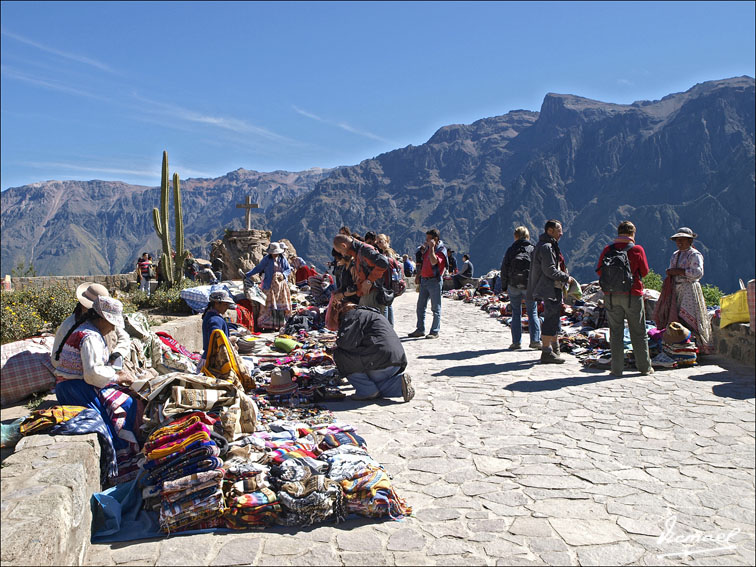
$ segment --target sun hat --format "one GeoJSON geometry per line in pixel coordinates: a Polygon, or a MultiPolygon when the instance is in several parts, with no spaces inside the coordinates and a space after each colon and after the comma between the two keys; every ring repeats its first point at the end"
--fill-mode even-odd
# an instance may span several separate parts
{"type": "Polygon", "coordinates": [[[219,290],[211,292],[209,296],[209,304],[212,304],[216,302],[220,302],[229,304],[229,308],[235,308],[236,306],[234,299],[230,295],[228,291],[221,289],[223,290],[219,290]]]}
{"type": "Polygon", "coordinates": [[[77,299],[82,306],[90,310],[96,297],[101,296],[110,297],[110,293],[103,285],[92,282],[85,282],[77,287],[76,292],[77,299]]]}
{"type": "Polygon", "coordinates": [[[93,302],[93,307],[96,313],[104,319],[117,327],[124,328],[123,309],[123,305],[119,300],[106,296],[97,296],[93,302]]]}
{"type": "Polygon", "coordinates": [[[271,242],[267,250],[267,254],[282,254],[285,250],[285,249],[284,245],[280,242],[271,242]]]}
{"type": "Polygon", "coordinates": [[[664,344],[677,344],[687,342],[691,336],[691,331],[689,330],[679,322],[670,322],[664,332],[662,340],[664,344]]]}
{"type": "Polygon", "coordinates": [[[290,393],[298,389],[297,383],[292,380],[292,373],[290,369],[277,367],[271,371],[271,383],[266,387],[267,393],[274,395],[282,395],[290,393]]]}
{"type": "Polygon", "coordinates": [[[673,240],[677,238],[688,238],[695,239],[698,235],[691,230],[690,228],[686,227],[680,227],[675,234],[669,238],[673,240]]]}

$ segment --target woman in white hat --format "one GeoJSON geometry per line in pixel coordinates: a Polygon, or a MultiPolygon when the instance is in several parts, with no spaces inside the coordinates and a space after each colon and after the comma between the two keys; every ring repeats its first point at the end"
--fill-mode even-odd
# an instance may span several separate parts
{"type": "Polygon", "coordinates": [[[132,456],[140,450],[135,428],[137,405],[133,398],[117,386],[129,386],[131,378],[109,362],[109,352],[104,336],[115,328],[124,326],[121,301],[104,295],[94,297],[91,309],[69,329],[52,358],[58,359],[58,366],[55,371],[57,382],[55,390],[58,402],[63,405],[83,406],[98,410],[109,430],[120,461],[124,457],[132,456]]]}
{"type": "Polygon", "coordinates": [[[677,244],[677,249],[673,254],[666,272],[667,276],[673,279],[679,319],[694,332],[699,352],[712,352],[712,338],[710,321],[699,281],[704,276],[704,260],[702,254],[693,247],[694,240],[698,235],[687,227],[681,227],[670,238],[677,244]]]}
{"type": "MultiPolygon", "coordinates": [[[[99,296],[111,297],[108,291],[103,285],[92,282],[85,282],[77,287],[76,292],[78,302],[72,314],[63,321],[56,331],[55,338],[52,348],[51,362],[54,368],[58,368],[59,360],[54,356],[66,336],[77,321],[81,318],[92,308],[94,299],[99,296]]],[[[111,362],[120,357],[124,359],[128,357],[131,342],[128,334],[123,327],[115,327],[112,332],[106,335],[105,340],[109,347],[111,362]]]]}
{"type": "Polygon", "coordinates": [[[267,249],[267,254],[253,269],[246,273],[246,278],[262,273],[263,277],[261,288],[266,297],[266,304],[262,307],[256,326],[263,329],[278,329],[284,325],[287,317],[292,313],[291,296],[287,281],[291,271],[291,266],[284,256],[285,246],[282,242],[272,242],[267,249]]]}

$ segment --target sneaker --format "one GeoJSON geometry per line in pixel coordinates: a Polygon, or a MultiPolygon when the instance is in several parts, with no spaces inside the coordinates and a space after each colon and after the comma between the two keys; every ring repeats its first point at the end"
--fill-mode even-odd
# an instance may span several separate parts
{"type": "Polygon", "coordinates": [[[642,372],[640,374],[641,376],[645,376],[654,374],[654,370],[653,368],[649,368],[648,371],[642,372]]]}
{"type": "Polygon", "coordinates": [[[564,359],[556,355],[553,351],[549,350],[550,351],[542,351],[540,362],[542,364],[561,364],[565,362],[564,359]]]}
{"type": "Polygon", "coordinates": [[[411,383],[411,379],[410,375],[405,373],[402,377],[402,392],[403,398],[405,402],[409,402],[415,395],[415,391],[411,383]]]}
{"type": "Polygon", "coordinates": [[[364,401],[373,400],[377,399],[381,397],[380,391],[379,391],[374,394],[369,396],[362,396],[352,395],[349,399],[356,401],[364,401]]]}
{"type": "Polygon", "coordinates": [[[542,349],[542,345],[541,341],[532,341],[534,342],[530,342],[529,347],[531,349],[541,350],[542,349]]]}
{"type": "Polygon", "coordinates": [[[427,339],[435,339],[439,337],[438,333],[431,332],[424,337],[427,339]]]}
{"type": "Polygon", "coordinates": [[[512,343],[508,348],[508,350],[517,350],[521,349],[521,345],[518,343],[512,343]]]}
{"type": "Polygon", "coordinates": [[[424,332],[419,330],[416,330],[409,334],[408,333],[408,337],[417,338],[422,337],[426,334],[424,332]]]}

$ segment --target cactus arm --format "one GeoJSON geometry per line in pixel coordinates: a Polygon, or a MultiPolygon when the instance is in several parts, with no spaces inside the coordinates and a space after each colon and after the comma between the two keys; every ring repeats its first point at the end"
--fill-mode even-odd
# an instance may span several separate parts
{"type": "Polygon", "coordinates": [[[153,208],[153,221],[155,230],[159,238],[162,240],[163,236],[163,231],[160,216],[159,210],[157,208],[153,208]]]}

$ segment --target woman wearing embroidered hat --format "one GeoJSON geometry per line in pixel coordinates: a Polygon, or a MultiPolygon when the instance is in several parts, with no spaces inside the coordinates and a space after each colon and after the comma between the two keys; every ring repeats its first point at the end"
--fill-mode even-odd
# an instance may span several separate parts
{"type": "MultiPolygon", "coordinates": [[[[78,302],[72,314],[62,322],[56,332],[52,350],[51,361],[54,368],[59,366],[59,360],[54,356],[66,336],[77,321],[83,317],[92,307],[95,299],[99,296],[111,297],[108,291],[103,285],[92,282],[85,282],[77,287],[76,292],[78,302]]],[[[109,349],[111,363],[120,357],[125,359],[129,354],[131,342],[128,334],[123,327],[116,327],[104,336],[109,349]]]]}
{"type": "Polygon", "coordinates": [[[137,414],[137,405],[132,397],[118,387],[131,384],[131,378],[109,362],[109,352],[104,336],[116,328],[124,326],[121,301],[104,295],[98,295],[91,301],[92,306],[82,318],[78,320],[66,334],[53,356],[59,362],[55,372],[57,382],[55,390],[59,404],[82,406],[97,410],[107,426],[120,459],[126,453],[132,455],[139,451],[135,425],[137,414]]]}
{"type": "Polygon", "coordinates": [[[292,268],[284,256],[286,246],[281,242],[272,242],[267,249],[267,255],[251,270],[245,274],[248,279],[257,274],[263,273],[261,289],[266,295],[266,304],[261,308],[256,327],[263,329],[280,329],[285,323],[286,319],[292,312],[291,296],[287,281],[292,268]]]}
{"type": "Polygon", "coordinates": [[[710,321],[699,280],[704,276],[704,260],[702,254],[692,246],[697,234],[687,227],[681,227],[670,238],[677,244],[677,249],[673,254],[666,274],[673,280],[679,320],[686,324],[696,336],[696,343],[701,353],[709,353],[713,351],[710,321]]]}

